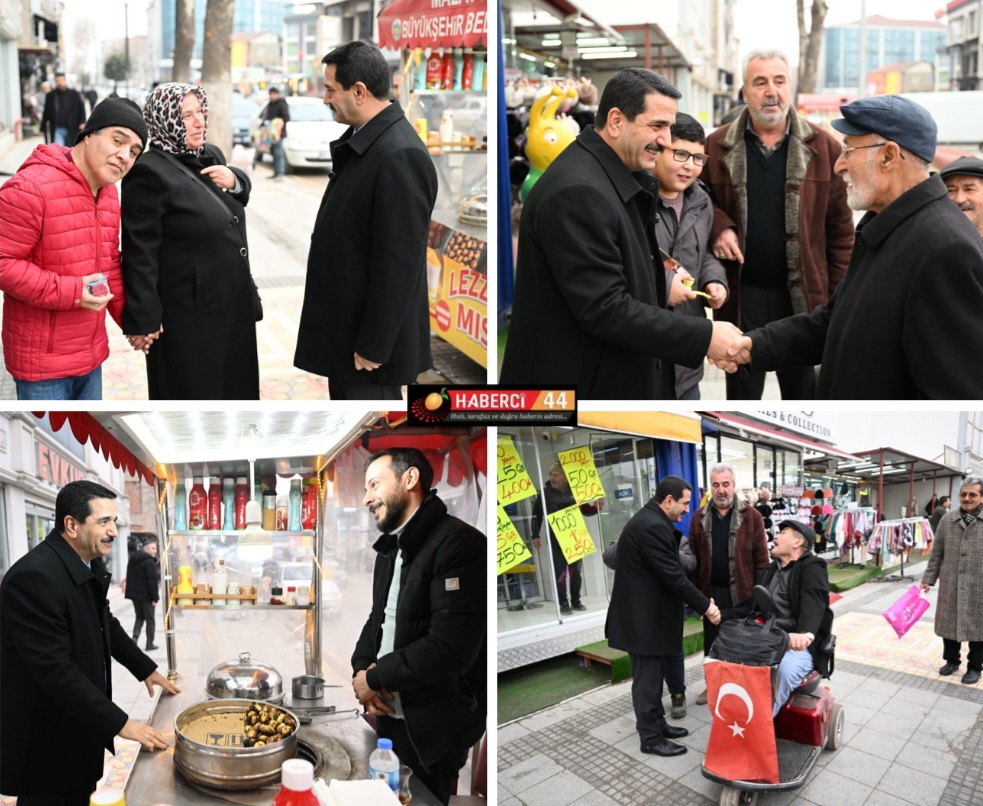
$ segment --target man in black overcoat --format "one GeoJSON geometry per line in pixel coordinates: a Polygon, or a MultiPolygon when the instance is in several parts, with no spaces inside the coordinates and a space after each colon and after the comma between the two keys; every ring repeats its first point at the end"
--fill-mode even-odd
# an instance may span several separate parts
{"type": "Polygon", "coordinates": [[[155,607],[159,597],[159,577],[157,565],[157,542],[151,538],[130,555],[127,568],[125,598],[134,602],[135,619],[132,636],[134,642],[138,641],[145,622],[146,624],[146,652],[158,649],[154,644],[155,622],[155,607]]]}
{"type": "Polygon", "coordinates": [[[419,374],[432,366],[426,268],[427,237],[437,193],[437,173],[428,150],[397,103],[389,103],[390,70],[380,50],[370,43],[355,40],[332,51],[324,57],[325,101],[333,110],[336,120],[352,127],[331,145],[333,172],[316,218],[309,257],[305,293],[294,363],[298,368],[328,377],[330,398],[370,400],[401,399],[401,385],[414,383],[419,374]]]}
{"type": "Polygon", "coordinates": [[[107,596],[110,579],[102,558],[109,555],[117,535],[115,493],[92,481],[76,481],[63,486],[55,501],[56,527],[45,540],[12,565],[0,586],[0,792],[18,796],[19,806],[85,806],[103,773],[104,750],[114,751],[114,736],[137,741],[147,750],[167,748],[165,738],[159,730],[130,718],[112,700],[112,657],[145,683],[151,697],[155,685],[172,694],[181,690],[158,672],[155,662],[140,651],[110,611],[107,596]]]}
{"type": "Polygon", "coordinates": [[[729,323],[676,315],[668,309],[664,268],[656,241],[654,224],[658,213],[658,181],[650,175],[658,152],[671,146],[670,128],[675,119],[679,91],[663,77],[645,68],[629,68],[616,73],[605,85],[593,127],[589,126],[550,165],[533,188],[522,210],[512,315],[499,383],[547,385],[575,384],[582,399],[675,399],[674,364],[696,369],[707,355],[721,357],[741,333],[729,323]]]}
{"type": "Polygon", "coordinates": [[[453,785],[472,745],[484,734],[487,704],[486,659],[487,579],[487,538],[477,529],[451,515],[432,487],[433,469],[419,449],[394,447],[371,456],[366,465],[364,503],[375,517],[382,537],[372,546],[377,554],[374,570],[372,608],[356,644],[352,659],[354,693],[369,715],[376,717],[378,736],[392,739],[395,753],[424,782],[442,805],[448,803],[453,785]]]}
{"type": "Polygon", "coordinates": [[[46,95],[40,126],[45,136],[45,142],[71,147],[76,141],[76,137],[85,124],[86,116],[85,105],[80,94],[68,86],[65,74],[59,71],[55,76],[56,88],[46,95]]]}
{"type": "Polygon", "coordinates": [[[664,656],[682,652],[683,603],[718,624],[721,614],[714,602],[689,581],[681,566],[673,523],[689,510],[692,487],[683,478],[670,475],[660,480],[654,496],[631,518],[618,539],[617,566],[605,630],[609,646],[629,652],[632,668],[632,697],[642,752],[664,756],[682,755],[686,747],[670,740],[688,735],[688,729],[667,725],[662,700],[664,656]]]}

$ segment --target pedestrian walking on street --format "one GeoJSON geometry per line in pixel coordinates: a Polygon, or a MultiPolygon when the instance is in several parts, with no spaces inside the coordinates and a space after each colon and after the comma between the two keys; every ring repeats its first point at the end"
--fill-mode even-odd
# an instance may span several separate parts
{"type": "Polygon", "coordinates": [[[114,736],[134,741],[149,751],[168,747],[165,736],[153,727],[129,718],[112,700],[112,658],[145,684],[151,698],[156,685],[171,695],[181,690],[158,671],[156,663],[139,649],[108,608],[110,576],[103,559],[111,553],[117,534],[115,492],[89,480],[65,484],[55,501],[55,527],[41,543],[12,565],[0,584],[0,700],[0,792],[18,796],[19,806],[85,806],[103,773],[105,750],[115,753],[114,736]]]}
{"type": "Polygon", "coordinates": [[[351,127],[331,146],[333,172],[315,221],[294,364],[300,369],[327,377],[331,399],[399,400],[403,384],[411,384],[432,365],[426,266],[426,253],[430,219],[437,195],[437,176],[430,154],[397,102],[389,102],[390,68],[380,50],[370,42],[354,41],[333,50],[322,59],[325,84],[324,101],[332,110],[337,121],[351,127]]]}
{"type": "Polygon", "coordinates": [[[118,240],[120,209],[116,183],[130,171],[147,141],[147,131],[139,109],[131,100],[117,99],[99,103],[71,148],[55,144],[40,145],[0,190],[0,289],[3,293],[2,339],[5,367],[15,380],[17,397],[22,400],[100,400],[102,396],[102,365],[110,354],[106,322],[106,310],[122,328],[124,299],[118,240]]]}
{"type": "Polygon", "coordinates": [[[134,642],[138,642],[144,624],[146,624],[146,652],[159,648],[154,644],[155,622],[155,607],[159,599],[159,577],[157,561],[158,547],[155,539],[150,539],[140,548],[130,554],[125,580],[126,584],[125,598],[133,601],[135,619],[132,636],[134,642]]]}
{"type": "Polygon", "coordinates": [[[943,676],[950,676],[961,667],[961,644],[968,641],[967,670],[960,681],[968,686],[979,682],[983,668],[983,478],[971,476],[964,480],[960,489],[960,509],[944,515],[935,534],[928,566],[919,585],[924,593],[939,580],[940,584],[935,620],[935,634],[943,638],[943,657],[946,662],[938,672],[943,676]]]}
{"type": "Polygon", "coordinates": [[[673,525],[689,508],[692,487],[681,477],[669,475],[660,480],[654,496],[628,522],[617,541],[617,565],[604,633],[610,646],[629,653],[632,671],[632,698],[641,752],[663,756],[682,755],[687,747],[671,740],[689,735],[686,728],[668,725],[662,700],[665,658],[682,652],[684,603],[719,625],[720,609],[687,579],[680,562],[679,545],[673,525]]]}
{"type": "Polygon", "coordinates": [[[283,140],[287,135],[287,123],[290,119],[289,107],[287,101],[281,96],[278,87],[269,87],[269,101],[260,114],[260,118],[267,124],[279,119],[281,123],[277,138],[271,142],[270,149],[273,159],[273,174],[271,178],[278,181],[282,180],[286,171],[286,164],[283,140]]]}
{"type": "MultiPolygon", "coordinates": [[[[706,507],[697,510],[690,522],[689,536],[690,548],[696,558],[697,567],[691,578],[700,591],[713,599],[721,610],[735,606],[750,597],[754,586],[769,563],[768,543],[762,516],[752,505],[737,495],[736,470],[732,465],[722,463],[712,467],[709,474],[711,498],[706,507]]],[[[703,620],[704,654],[708,654],[719,632],[719,626],[708,620],[703,620]]],[[[707,703],[707,688],[697,696],[696,704],[707,703]]]]}
{"type": "Polygon", "coordinates": [[[221,149],[206,142],[208,103],[204,89],[188,84],[165,82],[151,92],[143,112],[152,142],[144,158],[123,182],[122,223],[123,276],[127,300],[123,314],[124,332],[144,334],[152,341],[146,356],[149,398],[153,400],[259,400],[259,377],[256,322],[263,315],[249,265],[245,210],[252,184],[242,169],[228,167],[221,149]]]}
{"type": "Polygon", "coordinates": [[[56,72],[55,77],[55,89],[46,93],[44,101],[44,110],[41,117],[40,126],[45,138],[45,143],[71,147],[77,140],[78,133],[85,127],[86,115],[84,101],[78,92],[67,86],[67,80],[64,72],[56,72]]]}
{"type": "MultiPolygon", "coordinates": [[[[983,351],[983,328],[979,325],[983,303],[983,241],[965,215],[949,200],[943,179],[928,170],[936,150],[937,125],[925,108],[902,96],[886,95],[860,99],[839,107],[843,117],[832,121],[832,127],[845,135],[835,170],[846,182],[848,202],[853,209],[868,211],[857,226],[857,235],[847,275],[828,302],[815,310],[778,320],[745,334],[735,360],[764,370],[821,363],[817,381],[817,399],[983,399],[983,374],[964,369],[977,366],[983,351]]],[[[729,373],[737,370],[736,363],[720,363],[729,373]]]]}
{"type": "MultiPolygon", "coordinates": [[[[716,129],[708,138],[706,151],[711,157],[704,176],[714,203],[715,213],[711,239],[715,256],[725,262],[731,295],[720,310],[720,317],[746,331],[795,313],[808,312],[828,300],[845,275],[853,242],[853,216],[846,199],[846,189],[833,170],[840,153],[839,143],[828,132],[799,115],[792,106],[791,81],[787,58],[778,50],[753,51],[745,61],[742,92],[745,102],[734,122],[716,129]]],[[[815,394],[815,369],[802,363],[780,369],[777,374],[783,399],[812,399],[815,394]]],[[[727,399],[761,399],[767,373],[756,364],[726,377],[727,399]]]]}

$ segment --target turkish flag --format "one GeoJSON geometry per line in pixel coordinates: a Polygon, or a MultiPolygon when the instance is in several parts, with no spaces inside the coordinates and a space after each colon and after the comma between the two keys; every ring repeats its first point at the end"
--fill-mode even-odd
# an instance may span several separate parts
{"type": "Polygon", "coordinates": [[[708,693],[708,704],[713,718],[704,764],[707,770],[726,779],[778,783],[779,779],[777,752],[772,712],[771,669],[767,666],[749,666],[722,661],[711,661],[704,664],[708,693]]]}

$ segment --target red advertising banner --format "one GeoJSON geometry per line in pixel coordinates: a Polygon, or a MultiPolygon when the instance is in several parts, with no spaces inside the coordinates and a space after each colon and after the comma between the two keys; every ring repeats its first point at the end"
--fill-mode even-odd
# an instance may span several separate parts
{"type": "Polygon", "coordinates": [[[395,0],[382,10],[378,17],[380,46],[399,50],[418,47],[481,47],[486,45],[487,17],[487,0],[395,0]]]}

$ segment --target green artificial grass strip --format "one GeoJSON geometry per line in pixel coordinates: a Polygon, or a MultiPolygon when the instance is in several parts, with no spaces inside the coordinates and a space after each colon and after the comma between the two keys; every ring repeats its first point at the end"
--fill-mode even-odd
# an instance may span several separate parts
{"type": "Polygon", "coordinates": [[[832,564],[828,569],[828,573],[831,591],[840,593],[858,586],[869,580],[882,574],[882,569],[870,563],[863,567],[853,565],[840,568],[832,564]]]}
{"type": "Polygon", "coordinates": [[[589,671],[580,664],[582,659],[574,654],[569,654],[498,674],[498,721],[500,725],[536,712],[593,689],[610,684],[611,669],[594,661],[589,671]]]}

